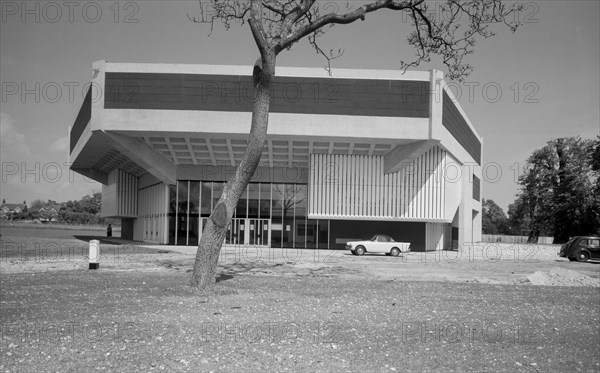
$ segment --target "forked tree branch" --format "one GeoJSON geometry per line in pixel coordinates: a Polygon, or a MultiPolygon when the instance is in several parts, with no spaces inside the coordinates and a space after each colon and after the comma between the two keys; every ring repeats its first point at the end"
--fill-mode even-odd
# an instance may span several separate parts
{"type": "MultiPolygon", "coordinates": [[[[354,22],[359,19],[364,21],[366,13],[367,14],[383,8],[395,10],[403,10],[415,6],[412,1],[405,1],[398,3],[392,0],[381,0],[364,5],[354,11],[344,14],[330,13],[319,17],[313,21],[301,27],[279,42],[275,47],[277,54],[282,50],[287,48],[301,39],[330,24],[349,24],[354,22]]],[[[420,4],[425,0],[420,0],[415,3],[420,4]]]]}
{"type": "MultiPolygon", "coordinates": [[[[364,20],[367,14],[383,9],[403,12],[413,24],[413,31],[408,37],[408,43],[416,48],[416,57],[410,64],[402,61],[400,67],[405,69],[430,61],[432,54],[439,55],[449,69],[448,76],[453,79],[462,79],[473,69],[470,65],[463,63],[463,58],[473,52],[476,35],[486,38],[495,35],[488,27],[495,23],[505,23],[513,32],[520,24],[518,17],[513,21],[509,20],[511,15],[523,9],[523,4],[515,4],[507,8],[500,0],[448,0],[436,3],[435,15],[429,12],[428,3],[424,0],[377,0],[365,3],[355,9],[344,12],[336,10],[321,15],[320,4],[317,0],[211,0],[211,14],[203,13],[201,18],[189,17],[193,22],[210,23],[212,32],[215,21],[221,21],[228,30],[232,22],[243,24],[248,21],[261,56],[276,56],[282,51],[289,48],[305,37],[309,43],[327,62],[327,70],[331,71],[331,61],[344,53],[340,49],[336,55],[332,50],[328,55],[316,40],[325,34],[328,27],[338,24],[349,24],[359,20],[364,20]],[[467,16],[467,21],[459,19],[467,16]]],[[[348,1],[347,8],[351,7],[348,1]]]]}

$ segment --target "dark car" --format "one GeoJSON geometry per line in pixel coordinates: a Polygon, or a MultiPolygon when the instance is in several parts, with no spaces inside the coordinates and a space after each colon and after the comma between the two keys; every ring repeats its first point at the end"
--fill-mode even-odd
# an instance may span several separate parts
{"type": "Polygon", "coordinates": [[[562,245],[558,255],[561,257],[566,257],[571,261],[579,261],[584,262],[590,259],[600,259],[600,237],[582,236],[577,236],[572,238],[566,243],[562,245]]]}

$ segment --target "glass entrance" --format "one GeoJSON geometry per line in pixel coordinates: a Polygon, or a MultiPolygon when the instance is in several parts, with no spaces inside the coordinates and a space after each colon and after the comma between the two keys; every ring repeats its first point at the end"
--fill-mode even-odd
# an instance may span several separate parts
{"type": "Polygon", "coordinates": [[[269,227],[269,219],[247,219],[249,226],[248,235],[248,239],[246,244],[253,245],[269,245],[270,240],[269,237],[270,230],[269,227]]]}
{"type": "MultiPolygon", "coordinates": [[[[328,239],[328,234],[320,235],[319,221],[315,220],[311,226],[307,220],[308,199],[307,186],[302,184],[274,183],[250,183],[233,212],[234,216],[228,229],[225,241],[227,244],[272,246],[277,248],[290,247],[321,247],[321,239],[328,239]]],[[[197,245],[207,221],[222,193],[225,183],[218,181],[179,180],[169,187],[169,205],[168,216],[169,244],[197,245]]]]}
{"type": "Polygon", "coordinates": [[[226,239],[226,244],[239,245],[269,245],[270,239],[270,223],[269,219],[247,219],[233,218],[228,228],[226,239]]]}

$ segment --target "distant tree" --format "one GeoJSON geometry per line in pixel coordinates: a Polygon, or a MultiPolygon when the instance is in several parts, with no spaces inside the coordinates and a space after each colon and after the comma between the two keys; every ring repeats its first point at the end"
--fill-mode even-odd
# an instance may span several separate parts
{"type": "Polygon", "coordinates": [[[509,234],[509,229],[508,220],[502,208],[496,204],[493,200],[489,199],[482,199],[482,230],[484,234],[509,234]]]}
{"type": "Polygon", "coordinates": [[[530,220],[529,215],[525,209],[525,204],[522,196],[518,196],[513,203],[509,205],[507,215],[508,213],[509,234],[514,235],[519,235],[528,234],[530,225],[530,220]]]}
{"type": "Polygon", "coordinates": [[[599,193],[595,193],[595,196],[600,198],[600,137],[599,135],[595,141],[594,148],[592,152],[591,161],[591,167],[596,177],[596,188],[599,193]]]}
{"type": "Polygon", "coordinates": [[[191,19],[196,22],[207,22],[212,25],[221,21],[228,29],[232,23],[248,24],[260,56],[254,64],[253,75],[254,96],[250,130],[245,153],[233,176],[225,185],[222,193],[204,229],[199,245],[192,275],[192,285],[202,289],[215,283],[217,264],[220,250],[225,238],[228,226],[239,200],[259,164],[267,134],[270,104],[274,83],[277,56],[303,39],[307,40],[317,53],[325,58],[330,72],[330,61],[343,53],[326,52],[318,45],[318,40],[330,27],[352,23],[358,20],[365,20],[370,13],[384,10],[397,12],[399,23],[402,15],[407,16],[411,23],[412,29],[406,41],[416,49],[416,56],[412,63],[401,62],[400,67],[406,69],[431,60],[432,55],[438,55],[448,69],[448,76],[452,79],[463,79],[473,68],[462,61],[464,57],[472,53],[477,37],[489,37],[494,35],[489,26],[495,23],[503,23],[515,31],[519,23],[511,15],[522,8],[521,4],[506,5],[500,0],[449,0],[445,2],[434,2],[422,0],[377,0],[361,3],[353,10],[354,2],[348,1],[346,7],[339,12],[323,12],[322,3],[315,0],[292,0],[286,1],[264,0],[212,0],[210,14],[191,19]],[[446,16],[438,17],[431,14],[429,7],[432,3],[446,16]]]}
{"type": "Polygon", "coordinates": [[[43,203],[40,199],[36,199],[32,201],[30,205],[30,208],[34,210],[38,210],[43,207],[43,203]]]}
{"type": "Polygon", "coordinates": [[[98,192],[91,195],[87,195],[83,197],[80,201],[81,207],[84,211],[94,215],[100,213],[101,209],[102,197],[102,193],[98,192]]]}
{"type": "Polygon", "coordinates": [[[3,206],[6,202],[4,198],[2,200],[2,204],[3,206]]]}
{"type": "Polygon", "coordinates": [[[29,209],[27,213],[27,217],[25,217],[29,220],[33,220],[38,219],[41,217],[39,210],[35,209],[29,209]]]}
{"type": "Polygon", "coordinates": [[[102,196],[103,195],[99,192],[84,196],[78,201],[69,200],[61,206],[58,212],[58,220],[70,224],[99,224],[104,222],[104,219],[100,217],[102,196]]]}
{"type": "Polygon", "coordinates": [[[511,223],[519,221],[526,224],[527,228],[530,233],[530,241],[535,241],[542,231],[554,235],[553,243],[565,243],[571,236],[597,233],[600,226],[600,198],[597,193],[599,172],[596,168],[598,152],[598,141],[590,140],[583,140],[578,137],[552,139],[543,148],[535,150],[527,160],[525,170],[519,179],[520,189],[513,210],[509,212],[511,223]]]}

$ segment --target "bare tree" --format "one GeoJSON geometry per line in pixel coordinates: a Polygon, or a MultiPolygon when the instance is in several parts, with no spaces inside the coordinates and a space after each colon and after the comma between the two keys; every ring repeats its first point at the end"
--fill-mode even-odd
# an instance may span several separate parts
{"type": "Polygon", "coordinates": [[[368,14],[383,9],[395,10],[409,18],[413,29],[406,41],[417,50],[416,58],[411,62],[401,62],[401,68],[406,69],[430,61],[431,55],[439,55],[448,69],[450,78],[461,80],[471,72],[472,66],[463,62],[463,57],[473,52],[476,37],[489,38],[493,33],[489,28],[490,24],[505,23],[514,33],[519,23],[518,17],[510,17],[521,9],[520,5],[505,6],[501,0],[448,0],[444,2],[436,2],[436,15],[430,12],[430,4],[424,0],[381,0],[365,2],[352,11],[357,2],[348,0],[345,12],[322,12],[321,4],[315,0],[252,0],[244,1],[234,0],[224,1],[212,0],[211,5],[211,14],[196,18],[190,17],[193,22],[207,22],[211,24],[211,32],[215,23],[223,23],[227,29],[234,23],[248,24],[260,55],[254,64],[253,73],[254,97],[250,132],[246,151],[234,175],[227,183],[203,232],[197,253],[192,278],[192,285],[202,289],[214,283],[219,253],[226,234],[227,227],[240,197],[258,166],[266,139],[271,95],[277,55],[305,37],[313,48],[325,58],[330,73],[331,61],[342,55],[342,51],[326,53],[317,42],[331,26],[353,23],[358,20],[365,20],[368,14]]]}
{"type": "Polygon", "coordinates": [[[291,212],[293,215],[295,206],[301,205],[306,199],[306,193],[304,193],[299,186],[293,184],[289,185],[283,184],[284,185],[276,184],[274,188],[278,195],[283,195],[282,212],[283,217],[289,217],[291,212]]]}

